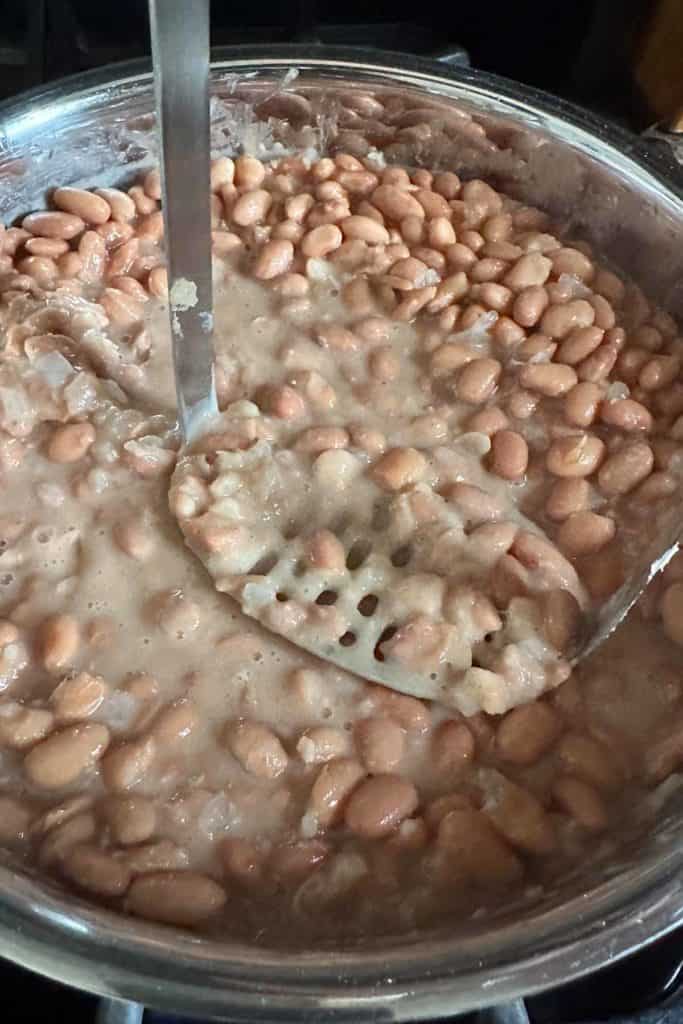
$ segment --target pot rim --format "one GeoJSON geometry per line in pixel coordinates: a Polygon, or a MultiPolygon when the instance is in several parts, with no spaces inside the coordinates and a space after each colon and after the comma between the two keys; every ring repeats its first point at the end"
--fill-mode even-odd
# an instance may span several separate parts
{"type": "MultiPolygon", "coordinates": [[[[232,1020],[253,1019],[254,1013],[272,1020],[307,1020],[422,1019],[504,1001],[573,979],[627,954],[683,922],[683,845],[671,834],[641,864],[556,907],[543,911],[530,923],[502,925],[493,937],[435,938],[421,934],[412,946],[407,939],[369,951],[365,948],[299,953],[214,942],[142,922],[96,908],[52,886],[0,865],[0,949],[10,959],[52,977],[89,990],[179,1012],[200,1012],[204,1017],[229,1012],[232,1020]]],[[[658,197],[680,207],[683,185],[677,167],[628,131],[573,104],[491,74],[394,53],[321,46],[252,46],[214,50],[213,74],[285,70],[291,66],[348,79],[354,71],[370,84],[400,75],[400,85],[450,90],[460,86],[475,100],[501,101],[510,117],[516,109],[533,109],[540,128],[553,122],[578,130],[572,144],[607,146],[623,168],[644,184],[658,184],[658,197]]],[[[151,79],[150,61],[138,60],[74,75],[0,103],[0,125],[43,107],[82,102],[108,86],[146,87],[151,79]]]]}

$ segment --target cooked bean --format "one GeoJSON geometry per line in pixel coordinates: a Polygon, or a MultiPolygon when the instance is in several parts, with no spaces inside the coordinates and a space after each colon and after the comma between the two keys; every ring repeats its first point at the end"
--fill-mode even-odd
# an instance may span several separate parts
{"type": "Polygon", "coordinates": [[[113,796],[107,798],[103,806],[103,815],[109,827],[113,839],[118,845],[129,846],[146,842],[155,832],[157,820],[157,815],[153,802],[141,796],[113,796]]]}
{"type": "Polygon", "coordinates": [[[515,481],[523,478],[527,469],[529,456],[527,443],[522,436],[514,431],[504,429],[496,432],[491,439],[491,456],[490,467],[492,472],[507,480],[515,481]]]}
{"type": "Polygon", "coordinates": [[[254,265],[254,276],[261,280],[269,280],[288,271],[293,260],[294,254],[294,248],[291,241],[280,239],[276,239],[266,243],[261,250],[254,265]]]}
{"type": "Polygon", "coordinates": [[[557,397],[565,394],[572,389],[577,382],[577,376],[574,370],[569,366],[551,363],[537,363],[527,365],[522,368],[519,375],[519,381],[522,387],[538,392],[549,397],[557,397]]]}
{"type": "Polygon", "coordinates": [[[560,760],[568,773],[601,790],[611,791],[617,788],[622,780],[619,772],[605,747],[590,737],[575,733],[567,733],[560,741],[557,749],[560,760]]]}
{"type": "Polygon", "coordinates": [[[47,671],[54,672],[63,669],[71,663],[77,654],[80,644],[80,632],[77,620],[72,616],[65,614],[49,617],[41,624],[39,635],[39,646],[42,662],[47,671]]]}
{"type": "Polygon", "coordinates": [[[666,387],[674,382],[680,374],[681,362],[678,356],[664,355],[658,355],[651,359],[645,364],[638,377],[638,384],[646,391],[655,391],[666,387]]]}
{"type": "Polygon", "coordinates": [[[628,432],[637,431],[649,431],[652,427],[652,416],[648,409],[639,402],[627,398],[610,401],[603,401],[600,407],[600,419],[609,425],[628,432]]]}
{"type": "Polygon", "coordinates": [[[592,306],[584,299],[578,299],[567,302],[563,305],[552,305],[544,313],[541,320],[541,330],[552,338],[565,339],[574,328],[587,327],[593,324],[595,317],[595,312],[592,306]]]}
{"type": "Polygon", "coordinates": [[[553,796],[558,805],[572,817],[584,828],[592,832],[601,832],[607,827],[608,819],[607,809],[599,793],[594,787],[579,779],[568,776],[562,776],[554,782],[552,792],[553,796]]]}
{"type": "Polygon", "coordinates": [[[94,225],[104,224],[110,219],[112,212],[110,205],[103,196],[83,189],[70,187],[62,187],[54,190],[52,194],[52,202],[61,210],[74,215],[86,223],[94,225]]]}
{"type": "Polygon", "coordinates": [[[301,243],[301,250],[306,257],[319,258],[326,256],[341,245],[343,238],[340,228],[334,224],[323,224],[305,233],[301,243]]]}
{"type": "Polygon", "coordinates": [[[435,731],[432,743],[432,755],[437,771],[450,777],[455,777],[464,771],[474,758],[476,744],[472,732],[464,722],[446,721],[435,731]]]}
{"type": "Polygon", "coordinates": [[[67,677],[55,688],[50,696],[50,701],[57,721],[61,723],[81,720],[89,717],[95,713],[102,704],[108,693],[108,688],[102,677],[93,675],[87,672],[81,672],[74,676],[67,677]]]}
{"type": "Polygon", "coordinates": [[[373,774],[390,772],[398,768],[405,751],[405,732],[398,723],[390,718],[366,718],[358,722],[355,731],[355,736],[361,758],[368,772],[373,774]]]}
{"type": "Polygon", "coordinates": [[[590,490],[588,482],[582,478],[566,478],[558,480],[554,483],[545,505],[545,511],[549,518],[560,523],[574,513],[582,511],[587,508],[589,500],[590,490]]]}
{"type": "Polygon", "coordinates": [[[472,360],[460,371],[455,384],[455,393],[460,400],[473,404],[481,404],[491,397],[495,390],[502,371],[501,365],[497,360],[486,358],[472,360]]]}
{"type": "Polygon", "coordinates": [[[381,184],[371,195],[372,202],[380,211],[383,215],[396,223],[400,223],[405,218],[409,216],[424,218],[425,212],[422,205],[409,193],[393,185],[381,184]]]}
{"type": "Polygon", "coordinates": [[[567,393],[564,403],[564,417],[571,426],[584,427],[590,426],[595,420],[603,393],[597,384],[587,381],[580,381],[567,393]]]}
{"type": "Polygon", "coordinates": [[[598,474],[598,484],[602,492],[611,497],[628,493],[641,483],[651,473],[654,463],[654,456],[651,447],[644,442],[636,441],[626,443],[606,459],[598,474]]]}
{"type": "Polygon", "coordinates": [[[257,776],[267,778],[276,778],[284,772],[288,763],[288,758],[283,746],[274,732],[264,725],[257,722],[243,720],[231,724],[226,731],[226,741],[232,753],[246,771],[257,776]]]}
{"type": "Polygon", "coordinates": [[[594,473],[602,461],[605,451],[605,444],[594,435],[581,433],[555,440],[549,448],[546,459],[547,469],[554,475],[567,478],[586,477],[594,473]]]}
{"type": "Polygon", "coordinates": [[[129,868],[121,861],[95,846],[83,843],[73,846],[66,853],[62,862],[62,871],[74,884],[90,893],[109,898],[122,895],[130,884],[132,875],[129,868]]]}
{"type": "Polygon", "coordinates": [[[224,889],[207,876],[192,871],[159,871],[142,875],[133,880],[126,898],[126,910],[138,917],[167,924],[189,927],[196,927],[221,910],[227,899],[224,889]]]}
{"type": "Polygon", "coordinates": [[[390,774],[378,774],[362,782],[352,793],[347,803],[345,813],[345,823],[350,830],[365,838],[380,838],[389,834],[406,818],[414,812],[418,804],[418,795],[415,786],[407,780],[399,776],[390,774]]]}
{"type": "Polygon", "coordinates": [[[326,828],[338,821],[343,811],[348,798],[360,780],[364,778],[366,773],[362,765],[357,761],[346,758],[339,758],[326,763],[317,776],[310,793],[308,806],[316,821],[321,827],[326,828]]]}
{"type": "Polygon", "coordinates": [[[69,240],[82,233],[85,229],[85,223],[81,218],[70,213],[48,211],[50,212],[39,212],[28,215],[22,221],[22,227],[31,234],[43,237],[69,240]]]}
{"type": "Polygon", "coordinates": [[[93,766],[102,756],[109,743],[109,731],[104,725],[93,723],[85,723],[66,728],[54,734],[36,745],[27,755],[24,761],[24,771],[32,783],[45,789],[61,788],[77,780],[82,773],[93,766]]]}
{"type": "Polygon", "coordinates": [[[516,708],[503,717],[496,732],[496,751],[504,760],[517,765],[529,765],[534,763],[550,750],[558,738],[562,730],[561,720],[548,704],[537,701],[516,708]]]}
{"type": "Polygon", "coordinates": [[[594,326],[574,328],[562,342],[557,351],[557,361],[574,366],[582,361],[598,348],[604,337],[604,331],[594,326]]]}
{"type": "Polygon", "coordinates": [[[598,514],[588,510],[582,510],[570,514],[561,525],[556,538],[561,548],[572,557],[595,553],[611,541],[615,535],[616,527],[613,519],[598,514]]]}
{"type": "Polygon", "coordinates": [[[58,427],[53,434],[50,440],[47,451],[48,458],[55,463],[67,464],[79,461],[87,452],[94,442],[96,437],[95,430],[90,423],[76,423],[58,427]]]}
{"type": "Polygon", "coordinates": [[[580,380],[596,383],[605,380],[611,372],[617,360],[619,351],[616,346],[605,341],[589,356],[577,365],[577,373],[580,380]]]}
{"type": "Polygon", "coordinates": [[[148,736],[124,743],[108,753],[103,760],[102,767],[102,776],[106,786],[116,792],[124,792],[136,786],[147,776],[156,756],[157,749],[154,737],[148,736]]]}

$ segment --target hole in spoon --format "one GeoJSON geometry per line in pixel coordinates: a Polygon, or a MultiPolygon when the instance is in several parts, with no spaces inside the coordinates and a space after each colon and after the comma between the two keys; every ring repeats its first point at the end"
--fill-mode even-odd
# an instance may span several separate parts
{"type": "Polygon", "coordinates": [[[367,539],[359,539],[353,543],[348,553],[346,560],[346,565],[348,569],[352,571],[361,567],[369,555],[372,549],[372,545],[367,539]]]}
{"type": "Polygon", "coordinates": [[[381,646],[395,635],[398,627],[390,625],[385,628],[380,635],[374,649],[374,656],[376,660],[381,662],[385,661],[385,656],[381,650],[381,646]]]}
{"type": "Polygon", "coordinates": [[[367,594],[358,602],[357,609],[363,616],[368,617],[373,615],[378,605],[379,600],[375,594],[367,594]]]}
{"type": "Polygon", "coordinates": [[[323,606],[330,606],[335,604],[338,598],[337,592],[330,590],[325,590],[320,593],[316,599],[316,604],[323,606]]]}

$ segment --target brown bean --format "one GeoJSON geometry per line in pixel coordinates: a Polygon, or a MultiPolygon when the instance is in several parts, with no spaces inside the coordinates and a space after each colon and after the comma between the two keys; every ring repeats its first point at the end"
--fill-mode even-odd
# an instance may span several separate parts
{"type": "Polygon", "coordinates": [[[331,826],[339,820],[348,798],[360,780],[364,778],[366,773],[362,765],[357,761],[347,758],[337,758],[325,764],[317,776],[310,793],[308,807],[317,824],[324,828],[331,826]]]}
{"type": "Polygon", "coordinates": [[[104,897],[110,898],[122,895],[131,883],[131,873],[128,867],[109,853],[90,844],[77,844],[66,852],[62,862],[62,871],[74,884],[88,892],[104,897]]]}
{"type": "Polygon", "coordinates": [[[111,832],[113,840],[119,845],[128,846],[146,842],[155,832],[157,820],[157,814],[153,803],[144,797],[136,796],[111,796],[105,801],[103,807],[103,814],[111,832]]]}
{"type": "Polygon", "coordinates": [[[382,184],[371,194],[371,201],[380,211],[383,215],[396,223],[400,223],[405,218],[409,216],[424,218],[425,212],[422,205],[409,193],[393,185],[382,184]]]}
{"type": "Polygon", "coordinates": [[[132,882],[126,898],[126,910],[136,916],[157,922],[191,928],[199,925],[219,912],[225,904],[227,898],[224,889],[207,876],[192,871],[159,871],[139,876],[132,882]]]}
{"type": "Polygon", "coordinates": [[[608,815],[606,806],[598,791],[592,786],[582,780],[568,776],[562,776],[553,783],[552,794],[558,806],[576,820],[579,825],[591,832],[597,832],[604,831],[608,823],[608,815]]]}
{"type": "Polygon", "coordinates": [[[61,723],[81,720],[89,717],[97,711],[105,699],[108,693],[108,687],[102,677],[93,675],[87,672],[81,672],[74,676],[67,677],[60,682],[50,695],[50,702],[53,708],[56,720],[61,723]]]}
{"type": "Polygon", "coordinates": [[[564,478],[556,481],[553,485],[545,506],[546,515],[555,522],[561,522],[574,513],[581,511],[587,508],[589,500],[590,490],[588,482],[582,478],[564,478]]]}
{"type": "Polygon", "coordinates": [[[446,721],[437,728],[432,741],[431,754],[437,771],[450,777],[455,777],[464,771],[474,758],[476,745],[473,733],[464,722],[452,721],[446,721]]]}
{"type": "Polygon", "coordinates": [[[619,351],[616,346],[605,341],[589,356],[577,365],[577,373],[580,380],[596,383],[606,380],[616,363],[619,351]]]}
{"type": "Polygon", "coordinates": [[[492,472],[504,479],[514,481],[522,479],[527,471],[529,453],[527,444],[523,437],[514,431],[508,430],[498,430],[491,439],[491,447],[490,468],[492,472]]]}
{"type": "Polygon", "coordinates": [[[341,220],[339,227],[346,239],[357,239],[372,245],[385,245],[389,243],[389,233],[385,227],[369,217],[360,215],[353,215],[341,220]]]}
{"type": "Polygon", "coordinates": [[[649,360],[644,366],[639,375],[638,380],[640,387],[647,391],[655,391],[668,386],[674,382],[680,374],[681,364],[680,357],[671,355],[658,355],[649,360]]]}
{"type": "Polygon", "coordinates": [[[249,227],[258,223],[264,219],[272,204],[272,197],[270,193],[262,189],[257,188],[251,191],[244,192],[236,201],[231,212],[231,219],[240,226],[249,227]]]}
{"type": "Polygon", "coordinates": [[[63,614],[48,617],[42,624],[39,633],[39,647],[42,664],[48,671],[53,672],[61,670],[68,666],[76,656],[80,645],[80,632],[77,620],[72,616],[63,614]]]}
{"type": "Polygon", "coordinates": [[[94,190],[94,194],[104,200],[108,205],[111,211],[112,218],[117,221],[127,222],[133,220],[137,213],[134,201],[124,192],[114,188],[100,188],[94,190]]]}
{"type": "Polygon", "coordinates": [[[557,361],[575,366],[597,349],[604,337],[604,331],[594,326],[574,328],[562,342],[557,351],[557,361]]]}
{"type": "Polygon", "coordinates": [[[578,733],[568,733],[560,740],[557,750],[559,758],[567,773],[601,790],[611,791],[617,789],[622,780],[620,773],[606,748],[596,740],[578,733]]]}
{"type": "Polygon", "coordinates": [[[455,393],[460,400],[471,404],[481,404],[489,399],[495,391],[502,371],[502,366],[496,359],[480,358],[470,362],[460,371],[455,384],[455,393]]]}
{"type": "Polygon", "coordinates": [[[260,280],[269,280],[287,272],[291,266],[294,256],[294,248],[291,241],[280,239],[268,241],[261,249],[254,265],[254,276],[260,280]]]}
{"type": "Polygon", "coordinates": [[[102,762],[102,776],[106,786],[116,792],[124,792],[140,783],[148,774],[156,756],[157,749],[154,737],[149,736],[124,743],[108,753],[102,762]]]}
{"type": "Polygon", "coordinates": [[[501,721],[496,732],[495,744],[498,755],[504,760],[517,765],[529,765],[534,763],[547,753],[557,741],[562,730],[561,720],[548,704],[536,701],[514,709],[506,714],[501,721]]]}
{"type": "Polygon", "coordinates": [[[420,452],[413,448],[394,448],[382,456],[372,467],[371,474],[376,483],[386,491],[399,491],[416,483],[422,478],[427,467],[426,459],[420,452]]]}
{"type": "Polygon", "coordinates": [[[390,834],[403,820],[414,812],[418,804],[418,794],[414,785],[400,776],[389,774],[378,774],[364,781],[353,791],[347,803],[345,813],[345,823],[351,831],[365,838],[380,838],[390,834]]]}

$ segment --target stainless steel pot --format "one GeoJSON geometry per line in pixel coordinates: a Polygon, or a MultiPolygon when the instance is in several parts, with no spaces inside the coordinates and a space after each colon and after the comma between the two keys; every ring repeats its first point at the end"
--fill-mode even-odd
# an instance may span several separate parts
{"type": "MultiPolygon", "coordinates": [[[[440,932],[379,940],[357,948],[287,951],[217,942],[141,923],[93,907],[6,860],[0,868],[0,952],[21,964],[82,988],[180,1012],[242,1020],[399,1020],[442,1016],[496,1003],[567,981],[599,967],[673,928],[683,919],[683,816],[673,784],[666,784],[658,827],[631,844],[618,863],[604,850],[551,891],[499,914],[440,932]]],[[[387,158],[485,175],[516,196],[553,209],[573,233],[589,238],[674,311],[683,307],[683,183],[669,149],[656,150],[609,123],[558,100],[489,75],[388,54],[313,49],[239,49],[213,65],[214,142],[226,151],[237,144],[271,154],[290,147],[384,149],[387,158]],[[351,97],[375,92],[396,97],[423,113],[405,118],[402,127],[354,112],[351,97]],[[457,110],[471,111],[486,126],[489,141],[463,133],[457,110]]],[[[153,158],[153,95],[149,71],[137,64],[80,76],[0,105],[0,215],[6,221],[43,202],[45,189],[56,183],[119,182],[153,158]]]]}

